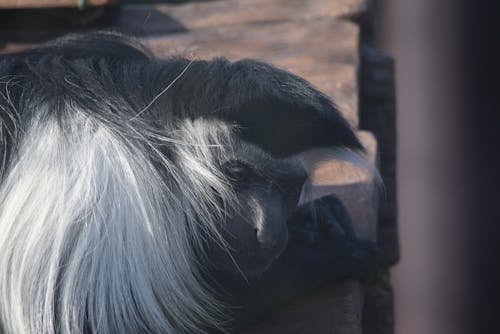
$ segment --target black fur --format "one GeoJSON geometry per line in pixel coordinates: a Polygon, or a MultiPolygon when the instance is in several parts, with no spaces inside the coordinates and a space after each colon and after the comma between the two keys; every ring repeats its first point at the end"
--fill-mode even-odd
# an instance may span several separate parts
{"type": "MultiPolygon", "coordinates": [[[[224,59],[215,59],[211,61],[194,61],[183,75],[181,80],[174,85],[156,101],[154,107],[141,114],[140,120],[161,131],[161,124],[177,119],[205,117],[221,119],[238,125],[241,129],[241,137],[277,157],[286,157],[311,148],[320,147],[342,146],[362,150],[361,145],[333,104],[325,95],[311,87],[306,81],[290,73],[255,60],[244,60],[232,63],[224,59]]],[[[105,95],[124,110],[115,110],[116,122],[121,123],[124,117],[132,117],[150,101],[189,64],[187,59],[175,59],[161,60],[154,57],[140,45],[117,34],[100,32],[86,35],[70,35],[54,41],[40,48],[12,55],[1,55],[0,73],[5,81],[9,75],[16,75],[12,89],[14,98],[20,98],[16,91],[36,91],[48,101],[62,93],[72,93],[74,86],[79,87],[79,95],[69,97],[95,111],[104,113],[103,117],[112,118],[106,108],[99,108],[105,95]]],[[[7,119],[4,127],[9,128],[7,119]]],[[[9,140],[5,134],[2,140],[9,140]]]]}

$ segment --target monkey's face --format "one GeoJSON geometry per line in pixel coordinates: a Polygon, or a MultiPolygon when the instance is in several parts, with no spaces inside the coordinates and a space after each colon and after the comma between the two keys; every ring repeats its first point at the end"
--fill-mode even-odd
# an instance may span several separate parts
{"type": "Polygon", "coordinates": [[[259,274],[268,268],[273,261],[283,252],[288,240],[288,230],[286,222],[297,205],[306,176],[304,171],[294,160],[285,160],[275,159],[251,144],[241,144],[237,149],[236,158],[226,161],[222,166],[222,171],[232,186],[236,195],[236,203],[228,209],[226,221],[221,225],[221,231],[229,248],[225,250],[217,246],[213,253],[216,265],[227,271],[241,272],[246,275],[259,274]]]}

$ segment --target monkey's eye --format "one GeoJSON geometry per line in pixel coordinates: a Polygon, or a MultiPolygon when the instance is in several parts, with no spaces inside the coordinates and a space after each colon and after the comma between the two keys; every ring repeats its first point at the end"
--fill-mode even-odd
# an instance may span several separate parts
{"type": "Polygon", "coordinates": [[[255,175],[254,171],[249,165],[239,161],[230,161],[225,163],[222,167],[222,171],[228,178],[230,180],[239,186],[244,186],[250,184],[255,175]]]}

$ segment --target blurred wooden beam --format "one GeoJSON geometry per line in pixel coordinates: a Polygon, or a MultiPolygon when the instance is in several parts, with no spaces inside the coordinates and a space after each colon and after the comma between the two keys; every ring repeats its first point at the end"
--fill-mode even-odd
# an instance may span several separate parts
{"type": "Polygon", "coordinates": [[[115,4],[119,2],[119,0],[0,0],[0,9],[18,9],[41,8],[57,8],[78,7],[97,6],[101,6],[115,4]]]}

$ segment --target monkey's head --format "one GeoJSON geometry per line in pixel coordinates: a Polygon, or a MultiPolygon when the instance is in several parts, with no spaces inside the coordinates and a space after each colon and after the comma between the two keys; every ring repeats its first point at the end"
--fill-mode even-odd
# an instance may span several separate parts
{"type": "MultiPolygon", "coordinates": [[[[208,122],[215,127],[210,131],[214,140],[206,136],[199,142],[212,145],[213,160],[219,174],[234,194],[230,205],[224,206],[224,214],[218,228],[226,244],[209,242],[210,263],[229,271],[247,274],[258,274],[265,270],[283,251],[288,239],[287,220],[295,209],[307,176],[303,167],[296,158],[301,152],[320,147],[343,147],[356,150],[363,150],[361,145],[349,126],[330,99],[302,79],[288,72],[254,60],[244,60],[232,63],[224,59],[217,59],[210,61],[177,61],[175,74],[185,70],[182,79],[162,95],[157,102],[162,109],[175,110],[182,119],[203,120],[204,124],[192,127],[188,132],[197,133],[207,131],[208,122]],[[215,153],[220,145],[231,147],[215,153]],[[217,131],[228,134],[217,135],[217,131]],[[227,135],[229,140],[222,140],[227,135]]],[[[148,116],[156,119],[164,117],[158,112],[148,116]]]]}
{"type": "Polygon", "coordinates": [[[241,142],[236,146],[236,154],[222,164],[222,172],[227,179],[236,196],[234,204],[227,207],[226,219],[221,226],[221,233],[227,243],[227,248],[212,245],[211,250],[212,262],[227,271],[240,272],[246,275],[259,274],[268,268],[271,264],[283,251],[288,240],[288,230],[286,222],[297,205],[303,185],[307,177],[305,171],[295,159],[278,159],[273,157],[252,144],[241,142]]]}

